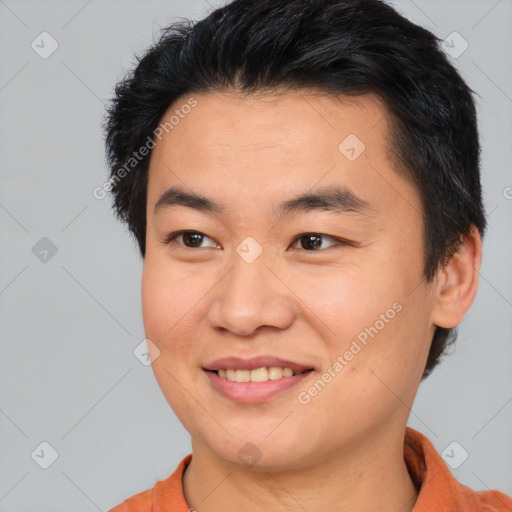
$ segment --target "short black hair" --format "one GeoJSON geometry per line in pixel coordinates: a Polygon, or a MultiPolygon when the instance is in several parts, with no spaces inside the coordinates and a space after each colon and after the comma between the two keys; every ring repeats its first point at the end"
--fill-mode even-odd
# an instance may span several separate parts
{"type": "MultiPolygon", "coordinates": [[[[127,223],[139,246],[143,258],[145,254],[147,186],[150,152],[126,171],[126,164],[141,147],[154,140],[154,133],[169,107],[178,99],[188,94],[217,91],[251,94],[284,88],[293,92],[311,89],[331,94],[351,96],[373,94],[382,100],[388,111],[391,123],[389,147],[397,171],[416,186],[423,203],[424,278],[428,284],[457,250],[475,225],[483,238],[486,225],[480,178],[480,148],[473,92],[442,51],[441,40],[429,31],[409,21],[381,0],[234,0],[199,21],[181,20],[165,28],[158,41],[137,58],[137,64],[115,88],[115,95],[108,107],[104,126],[114,211],[119,219],[127,223]]],[[[423,377],[429,375],[449,345],[455,341],[457,331],[436,326],[423,377]]]]}

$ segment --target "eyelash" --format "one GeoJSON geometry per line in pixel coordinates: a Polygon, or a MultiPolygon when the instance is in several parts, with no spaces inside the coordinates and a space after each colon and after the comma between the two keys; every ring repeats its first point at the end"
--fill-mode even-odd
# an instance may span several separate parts
{"type": "MultiPolygon", "coordinates": [[[[327,238],[332,240],[337,243],[331,246],[326,249],[312,250],[308,250],[302,249],[306,252],[312,253],[325,251],[326,250],[337,245],[340,246],[353,246],[353,244],[347,240],[335,237],[320,233],[313,232],[309,232],[298,235],[293,241],[292,245],[294,245],[302,238],[308,236],[319,236],[323,238],[327,238]]],[[[209,238],[213,241],[210,237],[201,232],[190,230],[182,230],[169,234],[162,242],[163,244],[168,245],[175,240],[180,236],[184,234],[194,234],[201,235],[207,238],[209,238]]],[[[188,247],[182,244],[179,244],[185,249],[205,249],[201,247],[188,247]]]]}

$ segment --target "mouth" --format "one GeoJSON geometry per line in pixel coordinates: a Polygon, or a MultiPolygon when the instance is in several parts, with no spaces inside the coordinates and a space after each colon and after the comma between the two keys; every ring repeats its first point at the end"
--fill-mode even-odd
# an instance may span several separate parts
{"type": "Polygon", "coordinates": [[[204,370],[209,372],[214,373],[218,376],[232,382],[254,382],[265,382],[271,380],[277,380],[303,374],[304,373],[313,371],[313,369],[307,369],[299,371],[295,371],[288,367],[270,366],[272,367],[262,367],[250,370],[251,369],[242,369],[224,368],[216,370],[204,370]]]}
{"type": "Polygon", "coordinates": [[[315,368],[287,360],[273,357],[259,357],[247,360],[236,358],[226,358],[217,360],[203,367],[211,385],[218,393],[235,402],[249,404],[262,403],[287,390],[298,385],[315,372],[315,368]]]}

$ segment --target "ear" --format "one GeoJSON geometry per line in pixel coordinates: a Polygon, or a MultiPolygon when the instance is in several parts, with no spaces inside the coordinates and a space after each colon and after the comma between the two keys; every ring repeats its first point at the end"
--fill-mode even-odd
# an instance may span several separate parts
{"type": "Polygon", "coordinates": [[[453,328],[460,324],[465,314],[472,304],[477,292],[482,255],[482,242],[480,234],[476,227],[472,226],[470,234],[464,241],[459,250],[438,273],[435,290],[434,305],[431,315],[432,323],[437,326],[447,328],[453,328]]]}

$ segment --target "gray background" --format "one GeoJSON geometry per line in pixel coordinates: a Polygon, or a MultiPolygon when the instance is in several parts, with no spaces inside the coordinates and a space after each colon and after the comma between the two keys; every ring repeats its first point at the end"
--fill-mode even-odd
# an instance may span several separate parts
{"type": "MultiPolygon", "coordinates": [[[[42,1],[0,0],[0,145],[1,190],[0,195],[1,255],[0,278],[1,335],[0,382],[0,511],[104,511],[171,474],[190,449],[189,436],[173,414],[157,386],[150,367],[144,366],[132,353],[144,338],[140,298],[141,261],[134,242],[111,213],[109,198],[97,201],[91,192],[107,179],[101,126],[106,99],[111,97],[114,84],[135,61],[133,53],[142,51],[166,24],[178,17],[198,18],[222,2],[192,1],[42,1]],[[32,41],[46,30],[60,46],[45,60],[31,48],[32,41]],[[38,446],[45,440],[58,452],[58,459],[44,470],[30,457],[35,448],[40,463],[51,454],[38,446]],[[39,242],[44,236],[51,240],[58,252],[44,254],[48,241],[39,242]]],[[[463,1],[402,0],[393,3],[401,13],[443,38],[457,30],[470,45],[453,63],[481,97],[478,101],[483,149],[483,180],[490,227],[485,243],[481,280],[476,302],[464,320],[455,350],[421,387],[408,424],[426,434],[441,453],[454,441],[459,443],[451,454],[460,461],[462,446],[470,457],[453,472],[459,481],[479,490],[495,488],[512,494],[512,388],[511,384],[512,334],[512,208],[511,137],[512,133],[511,0],[463,1]]]]}

